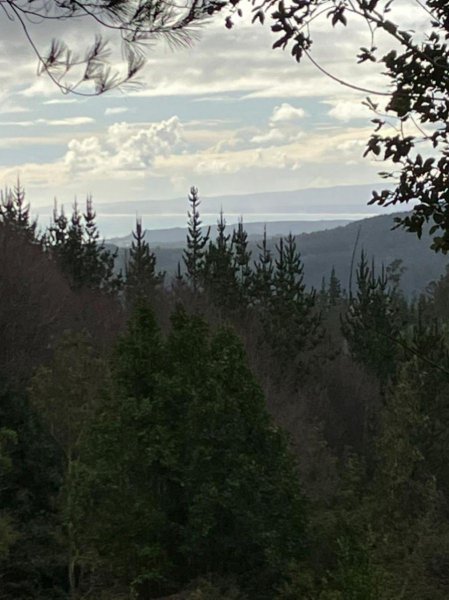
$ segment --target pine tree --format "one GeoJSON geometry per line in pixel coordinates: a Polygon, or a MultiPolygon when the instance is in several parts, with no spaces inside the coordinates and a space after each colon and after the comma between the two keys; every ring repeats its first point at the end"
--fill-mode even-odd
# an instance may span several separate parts
{"type": "Polygon", "coordinates": [[[111,252],[106,248],[104,240],[100,241],[100,235],[96,221],[96,214],[93,208],[92,196],[88,196],[86,200],[86,210],[83,215],[84,223],[84,239],[83,250],[84,280],[83,284],[94,289],[100,289],[106,292],[117,292],[122,286],[122,282],[121,275],[116,275],[114,271],[114,265],[118,250],[111,252]]]}
{"type": "Polygon", "coordinates": [[[68,278],[72,287],[76,289],[82,286],[84,272],[83,265],[83,239],[82,216],[75,201],[70,219],[66,217],[63,205],[58,213],[56,201],[53,212],[53,220],[50,226],[46,237],[47,241],[47,246],[57,261],[62,271],[68,278]]]}
{"type": "Polygon", "coordinates": [[[87,430],[92,425],[93,417],[107,379],[103,363],[96,355],[85,335],[69,333],[60,341],[51,364],[38,368],[31,382],[30,397],[32,405],[48,430],[62,456],[64,479],[59,500],[59,505],[64,537],[67,549],[67,568],[70,600],[77,598],[80,582],[80,568],[86,561],[85,549],[82,543],[82,523],[79,517],[80,509],[77,500],[77,488],[82,456],[82,450],[87,430]]]}
{"type": "Polygon", "coordinates": [[[180,309],[173,315],[171,333],[166,341],[162,340],[149,307],[142,304],[137,308],[119,345],[114,363],[114,396],[104,403],[97,426],[93,428],[87,468],[93,473],[83,497],[96,499],[86,506],[86,525],[93,547],[102,559],[99,568],[113,568],[116,578],[129,585],[137,599],[162,596],[184,589],[190,581],[207,574],[234,577],[252,598],[272,598],[278,583],[282,580],[284,565],[302,555],[304,511],[294,466],[283,435],[272,423],[266,411],[264,399],[246,363],[243,349],[235,334],[225,328],[213,335],[203,320],[180,309]]]}
{"type": "Polygon", "coordinates": [[[266,314],[270,309],[273,290],[274,265],[271,251],[269,250],[267,240],[266,228],[265,226],[262,241],[257,247],[259,251],[258,258],[254,263],[254,269],[252,274],[250,290],[251,304],[258,307],[259,312],[266,314]]]}
{"type": "MultiPolygon", "coordinates": [[[[6,427],[0,427],[0,489],[4,490],[6,486],[5,477],[11,470],[12,466],[12,462],[10,456],[10,451],[17,443],[17,433],[6,427]]],[[[14,528],[10,513],[9,515],[3,506],[3,509],[0,515],[0,561],[7,557],[9,552],[9,548],[18,540],[18,534],[14,528]]]]}
{"type": "Polygon", "coordinates": [[[238,290],[231,238],[230,234],[226,234],[226,221],[221,210],[219,219],[217,222],[217,236],[215,241],[210,241],[204,256],[204,287],[207,292],[214,303],[218,307],[230,310],[238,308],[238,290]]]}
{"type": "Polygon", "coordinates": [[[173,329],[168,341],[170,371],[177,397],[175,405],[179,411],[180,434],[185,452],[182,459],[185,485],[181,498],[185,506],[186,522],[183,528],[181,545],[186,551],[185,574],[209,572],[235,576],[250,597],[271,598],[273,588],[282,578],[282,565],[301,554],[301,534],[303,526],[303,511],[293,466],[280,431],[271,424],[261,392],[248,367],[242,345],[231,329],[223,328],[213,334],[199,317],[190,317],[180,310],[173,317],[173,329]]]}
{"type": "Polygon", "coordinates": [[[160,334],[150,307],[142,298],[136,302],[125,333],[121,336],[113,352],[111,386],[105,390],[94,421],[90,427],[82,448],[83,466],[77,492],[77,503],[81,508],[79,516],[83,542],[92,558],[90,566],[97,578],[103,581],[102,592],[109,597],[114,597],[115,590],[120,589],[136,598],[158,597],[159,592],[172,589],[172,557],[166,555],[166,547],[173,536],[164,505],[170,498],[163,475],[171,468],[170,459],[176,440],[168,438],[157,419],[159,396],[158,385],[163,385],[164,351],[160,334]]]}
{"type": "Polygon", "coordinates": [[[25,199],[25,191],[18,178],[16,185],[12,188],[7,189],[0,193],[0,222],[6,226],[13,229],[19,233],[23,234],[31,241],[38,241],[36,237],[37,220],[31,220],[30,213],[30,206],[25,199]]]}
{"type": "Polygon", "coordinates": [[[276,246],[275,268],[273,278],[273,293],[271,303],[271,320],[270,333],[271,343],[276,354],[282,363],[286,364],[291,363],[298,365],[301,352],[308,348],[312,348],[316,344],[320,318],[315,309],[315,291],[307,292],[304,280],[304,268],[300,253],[297,249],[295,237],[290,233],[285,239],[281,238],[276,246]]]}
{"type": "Polygon", "coordinates": [[[136,221],[136,228],[132,233],[133,239],[130,251],[129,260],[126,269],[126,280],[125,289],[128,300],[132,303],[138,298],[143,297],[149,298],[153,295],[155,290],[162,285],[165,277],[165,272],[156,272],[156,257],[145,238],[145,233],[142,226],[142,221],[138,218],[136,221]]]}
{"type": "Polygon", "coordinates": [[[381,274],[376,276],[374,264],[369,266],[363,250],[357,270],[357,291],[355,297],[350,298],[348,311],[342,320],[342,331],[348,342],[352,354],[357,361],[363,364],[384,383],[394,373],[398,352],[397,340],[402,326],[402,320],[395,291],[389,287],[385,270],[382,266],[381,274]]]}
{"type": "Polygon", "coordinates": [[[75,200],[70,220],[65,215],[63,206],[58,214],[56,202],[53,214],[53,222],[50,227],[47,236],[47,247],[55,257],[74,289],[91,288],[110,293],[118,291],[121,286],[121,276],[114,273],[114,264],[117,253],[111,253],[105,246],[104,241],[100,241],[100,236],[96,222],[96,214],[93,208],[92,197],[87,197],[86,202],[86,211],[81,213],[75,200]]]}
{"type": "Polygon", "coordinates": [[[207,233],[203,234],[199,212],[198,208],[200,203],[198,196],[198,189],[192,186],[188,199],[190,203],[190,209],[188,212],[188,224],[187,247],[183,253],[183,258],[186,269],[186,275],[192,286],[193,291],[196,293],[201,288],[204,269],[204,261],[205,249],[209,240],[210,228],[208,228],[207,233]]]}
{"type": "Polygon", "coordinates": [[[329,302],[330,306],[335,306],[338,304],[342,297],[341,283],[339,279],[338,279],[336,275],[334,266],[333,265],[331,272],[329,283],[328,292],[329,302]]]}
{"type": "MultiPolygon", "coordinates": [[[[449,377],[414,355],[409,360],[398,367],[394,383],[386,392],[380,418],[380,432],[376,442],[376,471],[374,477],[372,508],[372,522],[376,522],[376,536],[382,542],[377,544],[378,552],[378,562],[383,562],[390,588],[388,597],[402,597],[417,600],[424,598],[444,600],[449,594],[449,581],[447,577],[447,562],[449,558],[449,527],[446,510],[449,489],[448,482],[448,416],[447,404],[449,377]]],[[[421,350],[426,349],[425,358],[438,358],[442,367],[449,367],[446,349],[446,359],[436,332],[423,331],[419,333],[421,350]]]]}
{"type": "Polygon", "coordinates": [[[251,269],[250,264],[251,256],[251,252],[248,248],[248,235],[244,228],[242,219],[239,219],[237,229],[234,229],[232,238],[233,260],[233,264],[239,292],[240,300],[246,305],[248,301],[248,295],[251,277],[251,269]]]}

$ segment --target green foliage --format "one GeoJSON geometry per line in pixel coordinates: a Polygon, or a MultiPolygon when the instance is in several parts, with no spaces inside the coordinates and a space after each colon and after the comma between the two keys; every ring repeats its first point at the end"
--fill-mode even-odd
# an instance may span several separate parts
{"type": "Polygon", "coordinates": [[[274,266],[272,253],[268,246],[266,231],[265,227],[262,242],[257,245],[259,252],[258,257],[254,264],[254,269],[251,281],[251,304],[257,306],[258,312],[263,315],[268,314],[270,309],[273,289],[274,266]]]}
{"type": "Polygon", "coordinates": [[[241,218],[238,223],[237,229],[234,229],[232,238],[233,256],[233,264],[237,281],[239,297],[240,301],[246,306],[248,303],[248,295],[251,278],[251,269],[250,265],[251,255],[251,251],[248,246],[248,236],[244,228],[243,221],[241,218]]]}
{"type": "MultiPolygon", "coordinates": [[[[220,217],[217,223],[217,236],[215,241],[210,241],[205,256],[204,271],[203,278],[205,291],[215,305],[229,311],[235,310],[241,307],[240,303],[241,295],[239,292],[239,284],[237,278],[237,271],[236,264],[238,260],[244,260],[244,256],[235,254],[233,245],[234,241],[230,234],[226,234],[226,222],[221,211],[220,217]]],[[[245,242],[241,239],[239,247],[240,252],[245,252],[242,245],[245,242]]],[[[243,263],[239,269],[244,269],[243,263]]]]}
{"type": "Polygon", "coordinates": [[[24,235],[29,241],[37,242],[36,233],[37,224],[36,220],[31,220],[30,215],[30,207],[25,200],[25,191],[18,178],[16,185],[13,188],[7,189],[0,194],[0,222],[7,227],[12,229],[20,235],[24,235]]]}
{"type": "MultiPolygon", "coordinates": [[[[157,290],[167,307],[184,294],[196,309],[201,305],[213,323],[227,319],[237,327],[212,328],[200,314],[190,314],[178,306],[171,319],[157,318],[140,291],[133,296],[133,310],[125,331],[118,335],[120,320],[113,322],[111,336],[119,335],[110,353],[98,335],[75,330],[92,303],[102,309],[105,288],[93,277],[88,295],[71,291],[48,254],[14,226],[1,228],[6,250],[0,276],[4,343],[0,357],[0,600],[146,600],[159,597],[282,600],[446,600],[449,595],[449,484],[449,326],[444,303],[446,278],[429,287],[428,293],[409,307],[398,287],[403,266],[396,260],[377,276],[362,254],[354,297],[344,298],[334,270],[319,299],[326,319],[318,321],[315,293],[306,289],[302,258],[291,235],[272,248],[264,235],[253,271],[243,224],[230,236],[220,215],[217,238],[201,248],[196,292],[157,290]],[[266,399],[247,363],[259,373],[271,412],[290,429],[297,460],[292,459],[287,441],[266,410],[266,399]],[[344,343],[337,316],[351,305],[341,325],[348,344],[344,343]],[[327,342],[332,351],[318,354],[327,342]],[[29,261],[28,270],[21,271],[22,261],[29,261]],[[290,378],[292,366],[301,377],[290,378]],[[314,370],[302,369],[314,360],[314,370]],[[314,346],[321,330],[320,346],[314,346]]],[[[66,244],[68,269],[82,280],[82,256],[94,273],[99,242],[93,210],[88,208],[84,216],[77,211],[53,233],[66,244]]],[[[154,258],[138,225],[134,240],[133,290],[157,287],[154,258]]]]}
{"type": "Polygon", "coordinates": [[[303,509],[293,463],[282,435],[271,423],[264,407],[263,397],[245,362],[243,349],[235,334],[225,328],[213,335],[200,317],[190,317],[180,309],[174,314],[172,330],[166,342],[162,342],[149,307],[140,306],[131,320],[128,331],[119,344],[115,370],[116,394],[101,408],[100,417],[91,434],[88,469],[91,474],[88,484],[93,486],[84,496],[96,498],[95,506],[89,505],[89,535],[99,557],[113,567],[118,576],[127,581],[139,598],[183,588],[192,579],[206,573],[235,576],[242,587],[269,598],[271,588],[281,578],[285,559],[297,557],[302,552],[303,509]]]}
{"type": "Polygon", "coordinates": [[[294,236],[290,235],[285,238],[281,238],[275,248],[275,258],[268,247],[266,231],[259,247],[260,252],[251,279],[251,305],[262,323],[264,338],[277,360],[280,373],[293,369],[296,377],[302,369],[304,351],[314,347],[317,341],[320,318],[315,308],[315,292],[306,290],[303,277],[303,266],[294,236]]]}
{"type": "Polygon", "coordinates": [[[59,496],[59,506],[64,544],[67,549],[67,568],[70,593],[70,597],[74,598],[81,583],[79,572],[81,565],[86,562],[81,540],[80,508],[77,503],[76,488],[78,482],[82,449],[87,428],[91,425],[94,412],[105,383],[105,367],[96,356],[86,336],[71,333],[64,336],[55,350],[53,359],[49,366],[43,366],[38,369],[31,382],[30,397],[32,404],[47,428],[63,457],[63,481],[59,496]]]}
{"type": "MultiPolygon", "coordinates": [[[[4,428],[0,429],[0,491],[5,483],[5,475],[11,469],[12,465],[11,459],[7,448],[17,443],[17,436],[14,431],[4,428]]],[[[4,559],[8,554],[10,546],[17,541],[18,537],[17,533],[14,528],[12,521],[9,515],[3,511],[0,514],[0,560],[4,559]]]]}
{"type": "Polygon", "coordinates": [[[145,239],[145,233],[142,227],[142,223],[141,219],[136,219],[136,229],[132,233],[133,239],[130,251],[128,263],[126,267],[126,277],[125,290],[128,302],[133,303],[140,298],[150,298],[154,293],[155,289],[163,284],[165,272],[156,272],[156,256],[151,250],[148,243],[145,239]]]}
{"type": "Polygon", "coordinates": [[[398,339],[404,318],[401,312],[401,298],[396,289],[390,287],[383,267],[380,276],[376,276],[374,264],[369,266],[363,250],[357,270],[357,290],[356,295],[350,298],[348,311],[342,320],[342,331],[348,342],[350,350],[355,359],[366,367],[378,377],[381,382],[385,382],[394,373],[399,350],[398,339]]]}
{"type": "Polygon", "coordinates": [[[207,578],[202,578],[197,582],[195,584],[193,590],[187,593],[186,600],[244,600],[248,597],[242,593],[232,579],[220,577],[211,577],[207,578]]]}
{"type": "Polygon", "coordinates": [[[104,291],[108,293],[116,292],[121,286],[121,277],[114,274],[114,265],[116,254],[111,253],[100,240],[100,235],[96,223],[96,214],[93,209],[92,198],[88,197],[86,201],[86,213],[80,213],[77,203],[74,203],[72,215],[68,220],[63,209],[58,213],[55,205],[52,225],[47,232],[46,241],[47,247],[56,260],[61,269],[68,278],[73,289],[77,290],[87,288],[104,291]]]}
{"type": "Polygon", "coordinates": [[[329,282],[328,291],[329,302],[330,306],[334,306],[338,304],[342,297],[342,293],[341,284],[340,280],[337,278],[334,267],[332,267],[330,278],[329,282]]]}
{"type": "Polygon", "coordinates": [[[2,426],[2,470],[0,478],[0,496],[1,516],[0,520],[1,540],[0,573],[1,577],[0,600],[32,599],[39,600],[62,600],[65,596],[65,568],[61,556],[65,551],[57,536],[59,524],[55,508],[55,502],[61,480],[59,453],[31,410],[25,393],[14,390],[2,380],[0,392],[0,422],[2,426]]]}
{"type": "Polygon", "coordinates": [[[198,195],[198,189],[192,186],[188,198],[190,205],[190,209],[188,213],[189,220],[188,223],[187,248],[183,251],[183,259],[186,269],[186,274],[195,294],[201,286],[204,266],[206,247],[209,240],[210,227],[204,235],[202,230],[200,216],[198,208],[200,203],[198,195]]]}

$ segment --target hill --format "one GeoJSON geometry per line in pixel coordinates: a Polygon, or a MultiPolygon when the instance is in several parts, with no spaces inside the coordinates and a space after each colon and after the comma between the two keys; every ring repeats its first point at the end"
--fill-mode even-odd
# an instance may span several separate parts
{"type": "MultiPolygon", "coordinates": [[[[394,225],[393,215],[389,214],[356,221],[331,229],[297,235],[297,245],[301,252],[305,267],[305,280],[308,285],[319,288],[323,277],[328,278],[333,265],[344,288],[348,287],[351,259],[356,239],[359,237],[356,253],[358,259],[362,247],[369,257],[373,257],[377,266],[387,265],[396,259],[402,259],[405,270],[402,279],[402,288],[408,296],[424,291],[429,282],[438,278],[444,271],[448,261],[447,256],[436,254],[430,250],[430,238],[425,233],[420,241],[415,235],[399,230],[391,230],[394,225]]],[[[152,244],[157,257],[159,269],[167,270],[168,275],[175,273],[178,261],[182,260],[182,247],[170,247],[152,244]]],[[[257,240],[253,239],[250,243],[253,259],[257,256],[257,240]]],[[[121,247],[119,255],[119,264],[123,265],[126,250],[121,247]]],[[[270,247],[274,248],[277,238],[272,236],[269,241],[270,247]]],[[[285,230],[278,233],[285,234],[285,230]]],[[[292,229],[294,223],[290,223],[292,229]]]]}
{"type": "MultiPolygon", "coordinates": [[[[301,221],[291,221],[257,222],[245,223],[244,225],[250,239],[260,239],[263,235],[265,227],[269,237],[273,237],[285,235],[289,233],[296,235],[329,229],[348,224],[351,220],[337,219],[331,220],[301,221]]],[[[145,230],[145,240],[151,245],[180,247],[185,244],[187,233],[187,228],[176,227],[174,228],[145,230]]],[[[111,238],[108,242],[118,247],[127,247],[131,245],[132,241],[132,234],[122,237],[111,238]]],[[[232,230],[236,228],[236,224],[234,223],[229,225],[229,229],[232,230]]],[[[211,226],[212,233],[215,226],[211,226]]]]}
{"type": "MultiPolygon", "coordinates": [[[[200,189],[201,217],[205,224],[214,224],[221,209],[229,222],[236,222],[242,214],[245,222],[318,221],[323,220],[327,221],[338,220],[348,221],[386,213],[383,207],[368,205],[373,189],[379,188],[379,184],[370,185],[352,185],[240,194],[225,194],[214,196],[205,196],[200,189]]],[[[95,208],[98,216],[97,221],[101,231],[106,238],[128,235],[135,225],[136,214],[143,218],[144,227],[154,230],[159,229],[180,228],[185,226],[188,206],[187,193],[181,197],[168,199],[131,200],[127,198],[120,202],[102,202],[95,198],[95,208]]],[[[53,206],[39,208],[40,220],[45,223],[53,211],[53,206]]]]}

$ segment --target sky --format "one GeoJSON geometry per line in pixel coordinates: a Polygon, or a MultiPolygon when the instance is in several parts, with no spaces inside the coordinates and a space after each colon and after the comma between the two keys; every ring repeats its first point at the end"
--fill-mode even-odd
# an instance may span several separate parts
{"type": "MultiPolygon", "coordinates": [[[[44,76],[37,77],[37,60],[18,23],[0,16],[0,180],[2,187],[12,185],[19,175],[34,210],[51,205],[54,198],[66,206],[91,194],[98,209],[102,203],[168,199],[185,196],[193,184],[204,197],[333,186],[382,183],[377,173],[386,167],[362,156],[370,131],[372,114],[362,103],[366,94],[356,93],[324,76],[310,63],[297,64],[286,51],[271,49],[274,38],[266,25],[250,24],[249,3],[243,16],[231,31],[224,27],[224,15],[219,15],[200,29],[197,40],[189,47],[174,49],[160,41],[147,50],[148,61],[140,79],[140,85],[91,98],[64,95],[44,76]]],[[[357,48],[370,44],[369,32],[359,23],[332,31],[326,18],[318,23],[313,57],[336,76],[373,90],[387,90],[378,65],[356,65],[357,48]]],[[[30,28],[38,47],[45,51],[51,38],[59,36],[78,48],[92,41],[95,31],[91,24],[78,21],[59,25],[45,21],[30,28]]],[[[413,0],[398,0],[396,16],[403,26],[418,29],[423,26],[424,11],[413,0]]]]}

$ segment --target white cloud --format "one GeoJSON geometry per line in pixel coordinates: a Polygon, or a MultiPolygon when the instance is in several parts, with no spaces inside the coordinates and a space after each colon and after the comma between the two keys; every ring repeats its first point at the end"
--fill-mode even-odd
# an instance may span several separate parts
{"type": "Polygon", "coordinates": [[[55,99],[47,100],[42,104],[49,105],[72,104],[80,102],[75,98],[56,98],[55,99]]]}
{"type": "Polygon", "coordinates": [[[294,108],[291,104],[287,103],[283,103],[280,105],[275,107],[272,115],[270,120],[272,123],[281,124],[294,123],[304,118],[305,117],[305,113],[304,109],[300,108],[294,108]]]}
{"type": "Polygon", "coordinates": [[[116,123],[109,127],[106,134],[103,138],[91,137],[80,140],[75,139],[70,142],[64,160],[66,167],[72,172],[97,172],[115,174],[120,171],[143,170],[151,168],[157,156],[167,156],[171,153],[183,147],[183,127],[178,117],[174,116],[169,119],[138,128],[126,122],[116,123]]]}
{"type": "Polygon", "coordinates": [[[90,124],[95,122],[93,118],[84,116],[77,117],[70,117],[59,119],[50,119],[40,118],[35,120],[19,121],[8,121],[0,122],[1,126],[30,127],[38,125],[45,125],[55,127],[62,127],[66,126],[73,127],[71,126],[77,127],[81,125],[90,124]]]}
{"type": "Polygon", "coordinates": [[[367,106],[363,105],[361,99],[357,100],[345,100],[327,101],[326,104],[332,104],[332,108],[328,111],[328,115],[339,121],[346,123],[354,119],[364,119],[369,118],[370,112],[367,106]]]}
{"type": "Polygon", "coordinates": [[[252,136],[251,143],[261,145],[283,145],[299,140],[303,135],[302,131],[298,126],[298,122],[305,117],[305,111],[301,108],[296,108],[287,103],[282,103],[281,105],[275,106],[269,119],[268,126],[268,130],[260,130],[257,134],[252,136]]]}
{"type": "Polygon", "coordinates": [[[121,114],[127,112],[129,109],[126,107],[109,107],[107,108],[106,108],[104,113],[106,117],[107,116],[121,114]]]}
{"type": "Polygon", "coordinates": [[[38,119],[36,123],[42,123],[51,126],[78,126],[86,124],[94,123],[94,119],[90,117],[82,116],[78,117],[70,117],[59,119],[38,119]]]}
{"type": "Polygon", "coordinates": [[[286,137],[284,133],[280,130],[276,128],[270,128],[268,131],[254,136],[252,137],[251,142],[257,144],[277,144],[286,142],[286,137]]]}

